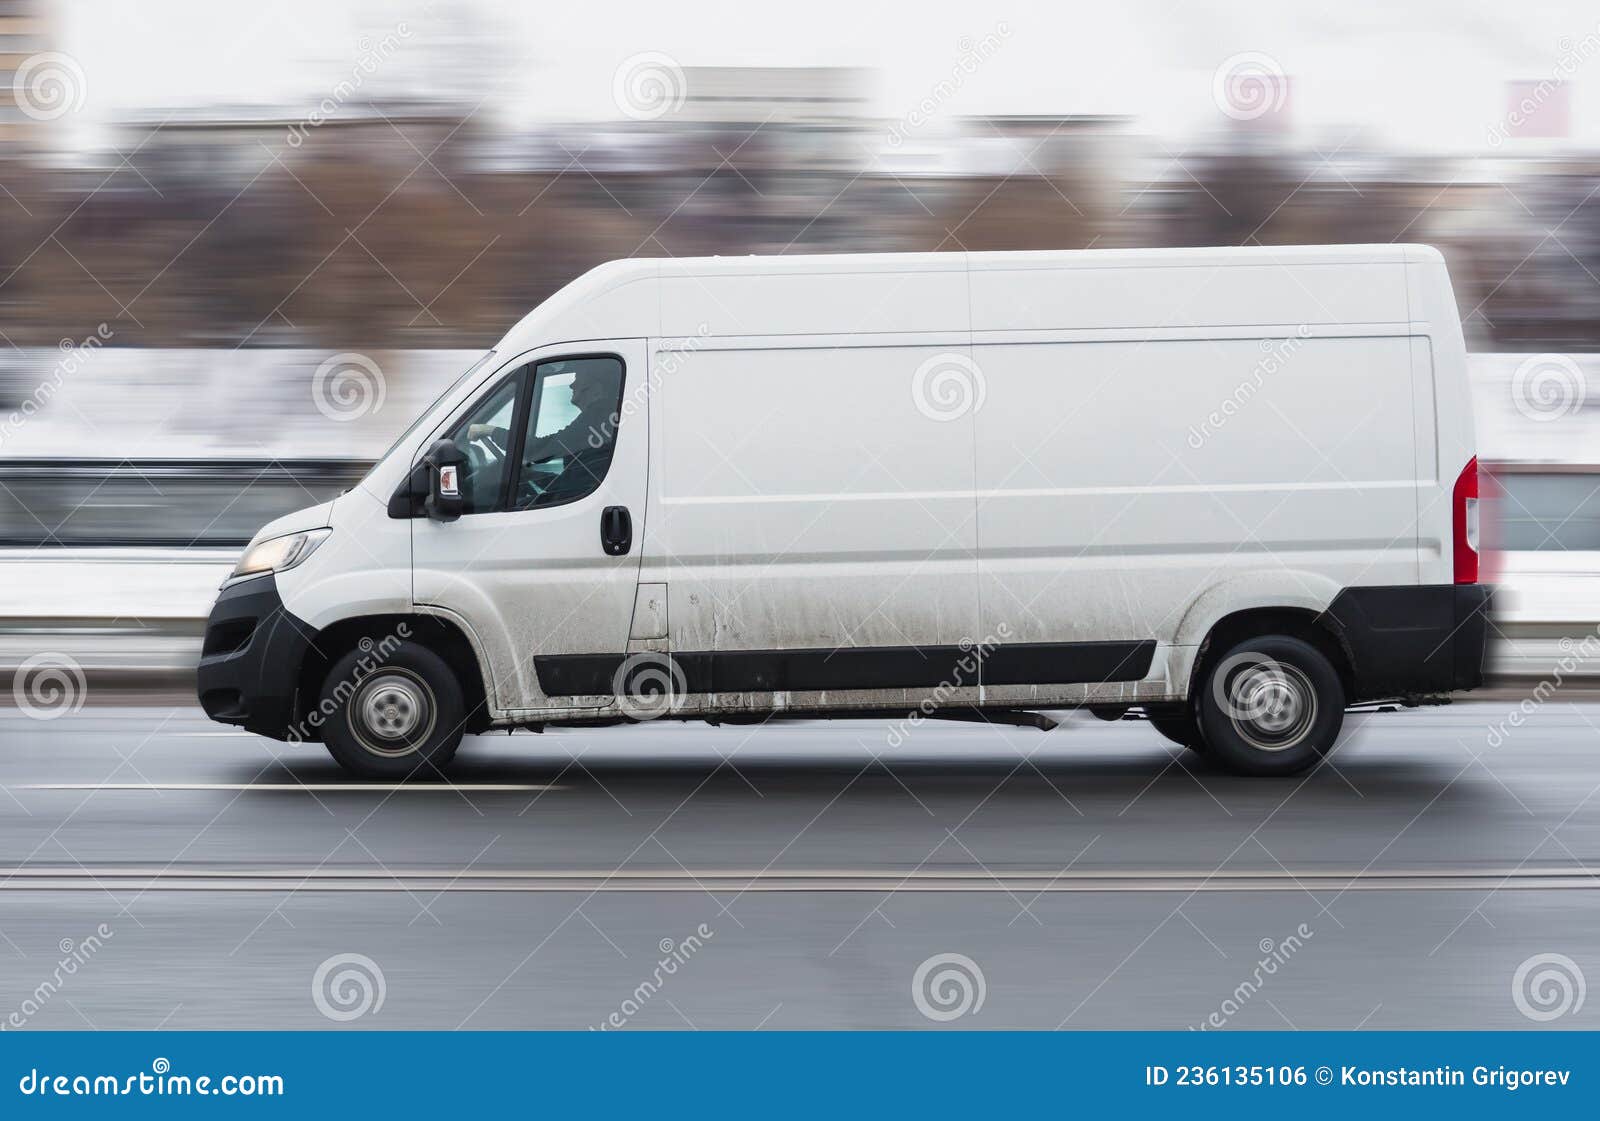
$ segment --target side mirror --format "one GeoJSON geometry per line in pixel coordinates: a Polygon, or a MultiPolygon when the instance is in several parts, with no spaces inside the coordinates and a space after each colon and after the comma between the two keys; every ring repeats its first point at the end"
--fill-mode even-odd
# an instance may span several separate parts
{"type": "Polygon", "coordinates": [[[428,475],[428,494],[424,504],[424,511],[431,520],[446,522],[460,518],[463,508],[462,487],[467,460],[465,453],[451,440],[441,439],[430,446],[423,459],[428,475]]]}

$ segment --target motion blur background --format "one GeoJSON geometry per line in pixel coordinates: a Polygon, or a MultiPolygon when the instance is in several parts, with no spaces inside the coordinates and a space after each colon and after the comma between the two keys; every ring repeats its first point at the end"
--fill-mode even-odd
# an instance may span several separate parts
{"type": "Polygon", "coordinates": [[[0,1011],[8,1026],[121,1028],[286,1026],[587,1027],[642,999],[653,962],[695,930],[715,938],[636,1019],[648,1027],[930,1026],[1131,1027],[1256,1027],[1595,1027],[1593,889],[1600,884],[1600,499],[1600,7],[1577,0],[1247,0],[734,4],[140,0],[0,0],[0,893],[0,1011]],[[1495,687],[1447,709],[1349,717],[1337,759],[1290,785],[1224,776],[1139,723],[1073,715],[1056,731],[940,723],[890,752],[884,721],[712,728],[671,723],[473,740],[449,784],[351,785],[322,753],[211,725],[194,705],[192,668],[215,589],[258,526],[349,486],[431,397],[531,308],[594,264],[625,256],[1388,242],[1431,242],[1448,257],[1471,353],[1481,458],[1499,477],[1495,687]],[[951,961],[970,968],[960,1008],[930,1008],[918,987],[951,961]],[[330,1008],[319,986],[352,962],[367,970],[363,1003],[330,1008]],[[1288,947],[1269,996],[1248,1002],[1269,947],[1288,947]],[[65,981],[56,957],[116,931],[65,981]]]}
{"type": "Polygon", "coordinates": [[[342,0],[238,6],[191,0],[0,0],[0,558],[0,641],[24,652],[40,628],[152,640],[131,663],[182,664],[221,570],[263,521],[346,488],[434,394],[526,311],[592,265],[623,256],[1419,241],[1447,254],[1474,363],[1482,458],[1500,474],[1507,579],[1529,574],[1525,621],[1544,622],[1538,601],[1591,600],[1600,538],[1600,371],[1600,16],[1586,3],[1035,4],[1000,13],[960,0],[881,8],[823,0],[802,6],[502,5],[476,0],[389,4],[342,0]]]}

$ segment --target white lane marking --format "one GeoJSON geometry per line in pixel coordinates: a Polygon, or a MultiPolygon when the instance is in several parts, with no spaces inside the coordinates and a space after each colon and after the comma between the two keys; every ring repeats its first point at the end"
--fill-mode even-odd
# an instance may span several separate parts
{"type": "Polygon", "coordinates": [[[56,783],[22,784],[5,787],[9,790],[189,792],[204,791],[335,792],[425,792],[473,793],[534,792],[564,789],[558,785],[471,783],[450,784],[406,783],[313,783],[56,783]]]}
{"type": "Polygon", "coordinates": [[[904,871],[701,871],[669,869],[611,873],[592,870],[402,870],[303,868],[250,869],[188,868],[50,868],[29,866],[0,870],[0,890],[275,891],[535,892],[688,892],[741,894],[751,892],[917,892],[921,893],[1208,892],[1600,890],[1600,867],[1357,872],[1279,871],[1207,873],[1163,870],[994,873],[984,870],[904,871]]]}
{"type": "Polygon", "coordinates": [[[179,738],[220,738],[243,737],[255,738],[255,734],[243,731],[194,731],[192,732],[179,732],[174,735],[179,738]]]}

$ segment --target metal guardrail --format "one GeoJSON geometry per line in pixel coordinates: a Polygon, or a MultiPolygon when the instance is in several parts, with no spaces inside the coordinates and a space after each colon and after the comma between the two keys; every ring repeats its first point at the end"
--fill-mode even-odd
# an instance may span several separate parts
{"type": "MultiPolygon", "coordinates": [[[[42,651],[61,652],[98,677],[167,683],[186,691],[200,644],[201,621],[237,552],[261,525],[286,512],[331,498],[359,482],[371,464],[365,459],[325,458],[285,460],[240,457],[227,459],[0,459],[0,549],[0,595],[0,674],[42,651]]],[[[1496,623],[1500,638],[1491,652],[1491,683],[1499,689],[1527,689],[1558,676],[1565,686],[1600,690],[1600,479],[1600,468],[1558,464],[1496,464],[1493,469],[1515,498],[1518,539],[1542,550],[1507,554],[1517,565],[1506,577],[1508,609],[1496,623]],[[1587,498],[1575,506],[1566,493],[1575,484],[1587,498]]]]}
{"type": "Polygon", "coordinates": [[[0,460],[0,547],[142,547],[243,546],[262,524],[295,509],[324,502],[357,483],[371,466],[368,460],[344,459],[271,460],[246,458],[214,460],[154,459],[124,460],[76,458],[0,460]]]}
{"type": "MultiPolygon", "coordinates": [[[[118,546],[175,547],[243,545],[261,525],[297,508],[325,501],[359,482],[371,465],[370,460],[353,458],[264,459],[260,458],[192,459],[29,458],[0,460],[0,547],[118,546]]],[[[1499,480],[1498,521],[1499,547],[1516,551],[1600,550],[1600,467],[1580,464],[1486,463],[1499,480]]]]}

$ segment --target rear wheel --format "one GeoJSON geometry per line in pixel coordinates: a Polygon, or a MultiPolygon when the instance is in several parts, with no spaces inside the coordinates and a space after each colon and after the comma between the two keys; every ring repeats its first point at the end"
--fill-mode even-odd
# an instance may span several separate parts
{"type": "Polygon", "coordinates": [[[396,779],[436,777],[454,756],[463,735],[464,700],[460,684],[444,660],[427,648],[412,642],[401,642],[380,659],[370,648],[352,650],[332,666],[322,690],[323,711],[332,712],[324,729],[324,741],[334,759],[346,769],[363,777],[396,779]]]}
{"type": "Polygon", "coordinates": [[[1337,670],[1320,650],[1303,640],[1283,635],[1269,635],[1238,642],[1211,665],[1202,683],[1198,703],[1200,729],[1214,759],[1236,773],[1267,776],[1296,774],[1314,765],[1334,746],[1342,725],[1345,695],[1337,670]]]}

